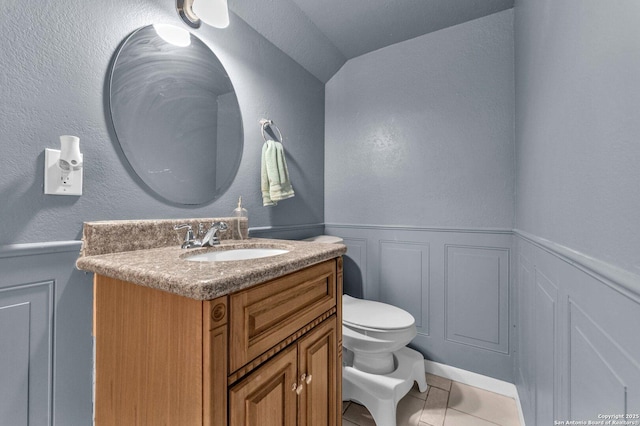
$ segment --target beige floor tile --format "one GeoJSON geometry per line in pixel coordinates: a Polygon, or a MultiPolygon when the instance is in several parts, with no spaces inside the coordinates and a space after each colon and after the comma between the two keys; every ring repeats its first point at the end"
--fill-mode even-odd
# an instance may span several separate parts
{"type": "Polygon", "coordinates": [[[424,392],[420,392],[419,388],[418,388],[417,384],[414,383],[414,385],[411,389],[408,394],[409,395],[416,398],[422,399],[423,401],[427,399],[428,389],[424,392]]]}
{"type": "Polygon", "coordinates": [[[359,426],[357,424],[343,418],[342,421],[342,426],[359,426]]]}
{"type": "Polygon", "coordinates": [[[375,426],[375,422],[374,422],[370,413],[365,407],[358,404],[352,402],[344,413],[342,418],[361,426],[375,426]]]}
{"type": "Polygon", "coordinates": [[[350,402],[348,401],[343,401],[342,404],[342,411],[343,415],[344,413],[350,404],[350,402]]]}
{"type": "Polygon", "coordinates": [[[433,386],[447,391],[450,391],[451,386],[452,382],[451,380],[444,378],[440,376],[434,375],[427,373],[426,375],[426,379],[429,386],[433,386]]]}
{"type": "Polygon", "coordinates": [[[445,416],[444,426],[496,426],[496,424],[468,414],[449,408],[446,412],[446,418],[445,416]]]}
{"type": "Polygon", "coordinates": [[[436,387],[431,387],[429,390],[427,399],[420,420],[422,422],[432,426],[442,426],[444,421],[449,395],[446,391],[436,387]]]}
{"type": "Polygon", "coordinates": [[[418,426],[425,402],[424,400],[408,395],[399,401],[396,410],[397,426],[418,426]]]}
{"type": "Polygon", "coordinates": [[[458,411],[496,423],[503,426],[520,426],[515,400],[511,398],[481,389],[456,382],[453,382],[450,393],[448,406],[458,411]]]}

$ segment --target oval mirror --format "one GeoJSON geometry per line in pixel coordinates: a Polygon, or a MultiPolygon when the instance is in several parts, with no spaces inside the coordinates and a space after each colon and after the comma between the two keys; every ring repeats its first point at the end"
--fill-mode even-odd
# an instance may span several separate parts
{"type": "Polygon", "coordinates": [[[128,161],[136,173],[148,187],[167,200],[183,204],[202,204],[216,199],[228,189],[238,171],[243,149],[243,127],[238,101],[232,84],[223,66],[214,53],[200,40],[184,29],[167,25],[150,25],[137,30],[124,41],[117,52],[109,76],[109,109],[117,138],[128,161]]]}

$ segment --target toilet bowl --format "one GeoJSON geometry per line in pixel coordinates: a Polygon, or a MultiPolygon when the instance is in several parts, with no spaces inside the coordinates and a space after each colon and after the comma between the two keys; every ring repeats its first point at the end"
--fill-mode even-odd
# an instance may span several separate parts
{"type": "Polygon", "coordinates": [[[353,352],[353,367],[364,372],[375,374],[387,374],[393,372],[396,367],[394,360],[393,353],[408,344],[417,334],[414,317],[407,312],[394,306],[374,301],[358,299],[345,294],[342,298],[343,306],[343,346],[353,352]]]}
{"type": "MultiPolygon", "coordinates": [[[[417,335],[414,316],[402,309],[385,303],[355,298],[345,294],[342,297],[342,325],[344,353],[343,358],[343,401],[351,400],[362,404],[370,411],[377,426],[396,426],[396,407],[399,400],[407,394],[416,381],[420,391],[424,393],[427,389],[423,356],[418,352],[405,346],[417,335]]],[[[343,243],[342,239],[338,237],[324,235],[307,239],[310,241],[326,243],[343,243]]]]}

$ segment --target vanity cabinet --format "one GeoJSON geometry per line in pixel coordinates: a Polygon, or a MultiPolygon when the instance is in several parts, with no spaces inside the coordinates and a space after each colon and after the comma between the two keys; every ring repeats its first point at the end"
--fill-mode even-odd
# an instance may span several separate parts
{"type": "Polygon", "coordinates": [[[249,288],[211,300],[201,301],[99,275],[95,276],[94,329],[96,344],[96,380],[95,411],[96,425],[200,425],[204,426],[295,425],[335,426],[341,417],[341,371],[342,341],[341,330],[342,258],[338,257],[249,288]]]}
{"type": "Polygon", "coordinates": [[[230,415],[230,426],[331,425],[336,425],[339,417],[337,394],[337,367],[336,363],[337,345],[337,332],[336,315],[332,316],[299,340],[297,344],[290,347],[249,375],[230,389],[229,397],[230,415]]]}

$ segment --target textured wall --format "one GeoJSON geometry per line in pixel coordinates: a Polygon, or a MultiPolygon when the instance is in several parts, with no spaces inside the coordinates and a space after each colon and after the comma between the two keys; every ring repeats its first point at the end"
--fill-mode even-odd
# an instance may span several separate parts
{"type": "Polygon", "coordinates": [[[0,136],[2,167],[0,178],[0,245],[38,241],[70,240],[80,238],[82,221],[107,219],[207,217],[231,214],[240,194],[249,210],[250,226],[315,224],[323,222],[323,178],[324,85],[233,14],[229,28],[222,31],[204,26],[193,32],[212,48],[226,68],[236,88],[245,126],[245,147],[239,173],[228,192],[215,202],[197,208],[169,204],[149,191],[130,168],[107,124],[104,87],[110,61],[120,42],[136,28],[153,23],[168,23],[186,27],[175,13],[175,0],[148,0],[141,2],[87,2],[76,0],[64,3],[54,2],[5,0],[0,3],[0,136]],[[261,139],[258,121],[262,116],[273,119],[283,132],[291,178],[297,195],[274,208],[262,208],[259,188],[261,139]],[[62,134],[80,135],[85,164],[84,194],[81,198],[43,195],[43,148],[59,148],[58,136],[62,134]]]}
{"type": "Polygon", "coordinates": [[[229,8],[253,28],[310,72],[324,83],[331,78],[346,60],[342,53],[332,43],[326,35],[322,33],[293,0],[271,0],[267,2],[246,0],[228,0],[229,8]]]}
{"type": "Polygon", "coordinates": [[[638,114],[640,107],[640,27],[638,23],[640,3],[634,0],[607,2],[595,0],[526,0],[516,2],[515,14],[516,42],[516,77],[517,209],[516,228],[563,245],[636,273],[640,273],[640,192],[638,184],[640,180],[640,120],[638,114]]]}
{"type": "Polygon", "coordinates": [[[513,117],[514,103],[512,9],[394,45],[351,60],[326,84],[325,218],[327,223],[468,227],[512,227],[514,174],[513,117]]]}
{"type": "Polygon", "coordinates": [[[595,0],[515,0],[515,40],[517,191],[514,247],[516,252],[514,268],[516,280],[517,337],[514,375],[527,424],[550,424],[555,419],[596,420],[604,412],[637,413],[640,409],[640,340],[636,329],[640,318],[640,193],[640,146],[639,142],[640,76],[640,3],[633,0],[606,2],[595,0]]]}

